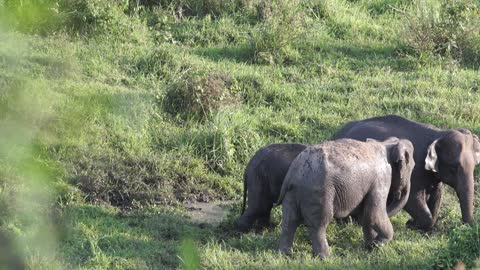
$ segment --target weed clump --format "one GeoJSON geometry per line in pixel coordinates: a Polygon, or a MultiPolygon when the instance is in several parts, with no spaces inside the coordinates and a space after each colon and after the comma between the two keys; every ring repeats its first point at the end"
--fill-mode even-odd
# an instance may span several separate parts
{"type": "Polygon", "coordinates": [[[253,31],[250,42],[253,53],[253,58],[254,62],[262,64],[285,64],[293,62],[300,56],[299,52],[294,47],[295,43],[305,32],[305,16],[300,7],[300,2],[296,0],[282,1],[277,1],[273,2],[265,0],[259,3],[257,7],[257,13],[261,22],[257,28],[253,31]]]}
{"type": "Polygon", "coordinates": [[[185,68],[181,63],[182,61],[170,50],[164,46],[159,46],[147,54],[143,57],[139,58],[135,64],[135,71],[143,74],[146,76],[153,76],[161,80],[165,80],[169,81],[172,80],[182,72],[185,68]]]}
{"type": "Polygon", "coordinates": [[[193,118],[204,120],[214,112],[219,110],[225,107],[239,103],[238,98],[230,91],[233,81],[231,77],[222,73],[210,73],[204,74],[193,72],[190,74],[187,73],[186,78],[182,78],[173,83],[167,92],[163,102],[164,107],[167,112],[174,116],[178,116],[184,119],[193,118]]]}
{"type": "Polygon", "coordinates": [[[458,1],[448,0],[444,0],[439,7],[430,6],[422,2],[417,5],[412,13],[406,13],[406,29],[404,34],[407,45],[419,54],[434,54],[444,56],[448,56],[458,61],[470,64],[478,63],[480,59],[480,54],[478,49],[480,48],[480,34],[478,30],[480,27],[479,7],[471,0],[464,0],[458,1]]]}

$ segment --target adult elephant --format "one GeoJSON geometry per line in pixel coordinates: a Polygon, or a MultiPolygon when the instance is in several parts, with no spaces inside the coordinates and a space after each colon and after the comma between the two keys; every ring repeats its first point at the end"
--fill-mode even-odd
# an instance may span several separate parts
{"type": "Polygon", "coordinates": [[[474,179],[474,168],[480,161],[480,145],[479,138],[466,129],[458,129],[442,130],[430,125],[415,122],[397,115],[388,115],[361,120],[349,122],[334,135],[334,139],[345,138],[364,140],[371,138],[382,140],[392,136],[410,140],[413,144],[415,149],[414,158],[416,165],[411,176],[411,192],[407,203],[404,208],[413,217],[407,222],[407,226],[427,231],[432,229],[437,219],[442,200],[442,182],[454,188],[459,199],[462,213],[463,222],[469,224],[473,223],[474,179]]]}

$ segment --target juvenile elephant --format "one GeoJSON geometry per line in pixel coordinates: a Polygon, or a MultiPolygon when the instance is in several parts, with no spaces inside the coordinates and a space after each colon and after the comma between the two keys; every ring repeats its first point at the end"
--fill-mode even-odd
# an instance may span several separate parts
{"type": "Polygon", "coordinates": [[[430,125],[415,122],[397,115],[387,115],[348,123],[335,135],[333,139],[348,138],[360,140],[371,138],[382,140],[391,136],[410,140],[416,149],[414,158],[417,165],[413,170],[410,196],[404,209],[409,213],[412,219],[408,221],[407,226],[427,231],[432,229],[437,219],[442,200],[442,183],[446,183],[455,189],[460,202],[463,222],[471,224],[473,222],[474,180],[474,168],[480,161],[480,145],[479,138],[466,129],[458,129],[442,130],[430,125]]]}
{"type": "Polygon", "coordinates": [[[314,254],[323,258],[329,256],[329,249],[326,237],[326,229],[332,218],[342,218],[352,215],[359,216],[363,228],[365,244],[369,247],[386,243],[393,238],[393,229],[389,219],[387,211],[397,211],[403,207],[408,199],[410,188],[410,177],[415,163],[413,159],[413,144],[407,140],[400,140],[392,138],[383,142],[372,141],[364,142],[348,139],[327,142],[309,147],[302,151],[292,163],[283,183],[277,204],[283,201],[282,218],[282,229],[279,248],[280,252],[290,255],[294,234],[299,224],[303,222],[310,228],[310,235],[314,254]],[[387,210],[387,198],[390,190],[395,196],[387,210]],[[397,190],[391,190],[390,186],[396,186],[397,190]]]}
{"type": "Polygon", "coordinates": [[[244,188],[242,214],[235,224],[238,230],[245,231],[250,230],[254,222],[258,220],[258,225],[263,228],[270,225],[270,213],[274,203],[278,200],[278,196],[285,176],[291,163],[307,146],[302,144],[290,143],[292,144],[272,144],[264,147],[257,151],[248,164],[244,174],[244,188]],[[248,189],[248,206],[245,212],[247,194],[248,189]]]}

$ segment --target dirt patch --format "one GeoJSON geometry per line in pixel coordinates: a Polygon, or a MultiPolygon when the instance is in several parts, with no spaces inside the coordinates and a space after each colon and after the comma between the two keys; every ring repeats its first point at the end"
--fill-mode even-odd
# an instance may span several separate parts
{"type": "Polygon", "coordinates": [[[200,223],[206,223],[214,225],[218,225],[228,214],[228,207],[235,201],[217,201],[213,202],[198,202],[188,203],[184,205],[188,211],[189,216],[191,217],[192,221],[200,223]]]}

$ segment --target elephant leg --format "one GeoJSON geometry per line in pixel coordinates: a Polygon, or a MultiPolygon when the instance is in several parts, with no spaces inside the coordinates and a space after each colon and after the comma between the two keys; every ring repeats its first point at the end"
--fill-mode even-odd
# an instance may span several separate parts
{"type": "Polygon", "coordinates": [[[366,247],[370,249],[371,248],[373,247],[372,243],[373,243],[378,234],[370,223],[368,225],[365,223],[362,228],[364,235],[364,242],[366,247]]]}
{"type": "Polygon", "coordinates": [[[267,212],[261,215],[258,219],[257,223],[259,226],[259,228],[267,228],[271,227],[271,218],[270,220],[271,212],[271,207],[267,212]]]}
{"type": "Polygon", "coordinates": [[[294,205],[288,193],[284,200],[282,210],[282,223],[281,225],[282,231],[280,236],[279,251],[287,256],[291,256],[291,250],[293,243],[294,235],[298,226],[299,226],[300,220],[297,212],[297,208],[294,205]]]}
{"type": "Polygon", "coordinates": [[[260,186],[251,185],[250,189],[248,191],[248,199],[247,208],[245,212],[239,219],[236,223],[237,228],[241,231],[247,231],[251,229],[256,221],[259,221],[260,228],[264,226],[265,220],[269,220],[270,216],[270,212],[273,206],[273,202],[270,196],[266,192],[264,188],[260,186]]]}
{"type": "Polygon", "coordinates": [[[393,227],[387,214],[385,210],[385,214],[379,215],[379,217],[374,227],[374,228],[378,234],[377,235],[374,240],[374,244],[377,246],[381,246],[385,244],[393,239],[393,227]]]}
{"type": "Polygon", "coordinates": [[[426,191],[427,192],[429,196],[427,200],[427,204],[432,216],[432,226],[436,223],[442,201],[443,185],[440,181],[438,184],[433,186],[426,191]]]}
{"type": "Polygon", "coordinates": [[[240,231],[246,231],[250,230],[256,218],[256,213],[249,208],[247,208],[247,209],[243,215],[237,220],[235,224],[236,228],[240,231]]]}
{"type": "Polygon", "coordinates": [[[330,203],[327,202],[330,200],[326,200],[319,204],[315,204],[311,205],[308,209],[305,209],[305,222],[309,227],[312,246],[313,255],[319,257],[323,259],[330,256],[329,246],[327,240],[326,234],[326,230],[328,225],[331,221],[333,217],[333,208],[330,203]]]}
{"type": "Polygon", "coordinates": [[[373,194],[366,200],[364,210],[363,218],[362,220],[365,243],[368,248],[372,248],[376,246],[381,246],[390,241],[393,237],[393,227],[388,216],[385,206],[386,206],[386,198],[382,198],[381,194],[373,194]]]}
{"type": "Polygon", "coordinates": [[[329,247],[327,240],[326,233],[327,224],[320,224],[318,225],[310,228],[310,238],[311,238],[313,254],[323,259],[329,256],[330,256],[329,247]]]}
{"type": "Polygon", "coordinates": [[[429,208],[426,202],[425,193],[423,189],[412,196],[409,200],[404,209],[413,217],[407,222],[407,226],[413,229],[416,229],[424,231],[430,231],[433,227],[433,221],[431,213],[429,208]]]}

